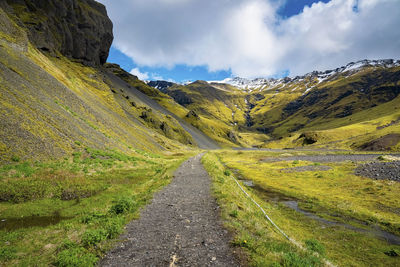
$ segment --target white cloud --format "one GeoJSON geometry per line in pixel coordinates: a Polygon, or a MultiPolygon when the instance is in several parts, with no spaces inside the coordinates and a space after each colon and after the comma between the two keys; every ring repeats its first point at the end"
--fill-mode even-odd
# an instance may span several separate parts
{"type": "Polygon", "coordinates": [[[140,68],[135,68],[130,71],[131,74],[136,76],[141,80],[148,80],[149,78],[149,74],[147,72],[143,73],[138,69],[140,68]]]}
{"type": "Polygon", "coordinates": [[[278,4],[284,2],[273,0],[123,0],[118,1],[108,0],[99,0],[106,5],[110,16],[114,23],[115,46],[142,66],[172,67],[176,64],[205,65],[212,71],[226,69],[231,69],[234,75],[249,77],[273,75],[289,69],[292,75],[302,74],[316,69],[321,70],[333,68],[359,59],[400,58],[400,32],[398,28],[400,24],[400,0],[332,0],[327,3],[320,2],[304,8],[302,13],[285,20],[277,15],[278,4]],[[358,11],[353,10],[358,1],[358,11]]]}

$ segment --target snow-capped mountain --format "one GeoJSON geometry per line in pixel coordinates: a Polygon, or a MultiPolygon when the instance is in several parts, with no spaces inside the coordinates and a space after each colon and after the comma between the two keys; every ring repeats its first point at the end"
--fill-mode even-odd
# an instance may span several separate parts
{"type": "Polygon", "coordinates": [[[285,84],[291,82],[302,81],[307,80],[309,81],[316,80],[317,83],[320,83],[331,78],[332,77],[339,74],[348,74],[347,77],[367,67],[384,67],[388,68],[391,67],[400,66],[400,60],[386,59],[384,60],[364,60],[356,62],[352,62],[346,65],[332,70],[320,71],[314,71],[306,74],[302,76],[297,76],[293,78],[287,77],[278,79],[270,78],[263,78],[249,79],[237,77],[232,78],[228,78],[220,81],[209,81],[210,84],[228,84],[244,90],[250,91],[257,90],[266,90],[274,88],[281,84],[285,84]]]}

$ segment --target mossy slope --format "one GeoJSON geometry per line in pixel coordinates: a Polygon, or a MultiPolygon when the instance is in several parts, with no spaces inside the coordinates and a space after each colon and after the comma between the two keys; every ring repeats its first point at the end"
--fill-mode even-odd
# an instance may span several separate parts
{"type": "Polygon", "coordinates": [[[181,149],[183,144],[189,145],[195,143],[190,135],[172,118],[153,110],[141,101],[135,98],[134,94],[123,91],[127,84],[118,84],[111,78],[113,74],[103,67],[89,67],[72,61],[61,55],[54,57],[44,54],[30,43],[26,37],[14,36],[17,32],[24,33],[23,29],[18,26],[0,9],[1,24],[0,33],[3,37],[0,46],[0,141],[0,149],[1,161],[8,161],[14,156],[24,159],[40,159],[57,158],[73,152],[77,142],[91,147],[101,149],[110,148],[129,153],[134,148],[143,149],[149,151],[159,151],[167,149],[181,149]]]}

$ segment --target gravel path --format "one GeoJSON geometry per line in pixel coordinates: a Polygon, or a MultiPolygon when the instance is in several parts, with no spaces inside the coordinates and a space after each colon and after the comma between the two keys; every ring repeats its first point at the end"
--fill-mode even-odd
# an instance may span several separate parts
{"type": "Polygon", "coordinates": [[[210,193],[210,178],[200,162],[201,155],[197,155],[182,164],[176,172],[173,181],[161,191],[155,194],[153,201],[142,212],[139,220],[133,221],[127,226],[126,233],[120,237],[124,240],[101,261],[100,266],[240,266],[233,251],[229,245],[230,238],[228,232],[222,227],[219,217],[219,208],[210,193]]]}

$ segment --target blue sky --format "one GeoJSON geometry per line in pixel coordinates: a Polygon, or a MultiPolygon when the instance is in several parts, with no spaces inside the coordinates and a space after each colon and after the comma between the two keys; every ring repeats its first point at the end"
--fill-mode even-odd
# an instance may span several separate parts
{"type": "MultiPolygon", "coordinates": [[[[141,79],[148,80],[168,80],[176,82],[183,82],[199,80],[222,80],[226,78],[231,76],[231,71],[223,71],[209,72],[206,66],[189,66],[182,64],[177,65],[171,68],[161,67],[153,67],[139,66],[129,57],[124,54],[112,45],[109,56],[108,62],[116,63],[120,65],[123,69],[129,72],[134,69],[138,69],[145,76],[141,79]]],[[[131,73],[138,75],[134,71],[131,73]]]]}
{"type": "MultiPolygon", "coordinates": [[[[216,80],[222,80],[232,76],[232,72],[230,70],[214,71],[209,71],[207,66],[190,66],[182,64],[177,65],[171,68],[159,67],[138,66],[135,61],[123,53],[114,46],[112,46],[109,55],[108,62],[117,63],[125,70],[129,72],[133,69],[138,69],[141,73],[145,74],[146,79],[152,80],[156,80],[160,79],[181,82],[200,80],[205,80],[209,81],[216,80]]],[[[280,16],[287,18],[300,13],[306,5],[310,6],[313,2],[319,2],[318,0],[287,0],[285,4],[278,10],[280,16]]],[[[322,2],[329,2],[329,0],[323,0],[322,2]]],[[[282,73],[288,74],[288,72],[284,72],[282,73]]],[[[279,74],[274,76],[280,76],[279,74]]]]}
{"type": "Polygon", "coordinates": [[[400,32],[397,28],[400,24],[400,4],[398,0],[227,0],[98,0],[106,6],[109,15],[114,25],[114,40],[108,61],[119,64],[126,70],[144,80],[155,80],[160,79],[181,82],[199,80],[221,80],[234,76],[246,78],[291,76],[300,75],[316,70],[322,71],[339,67],[363,59],[400,59],[400,32]]]}

